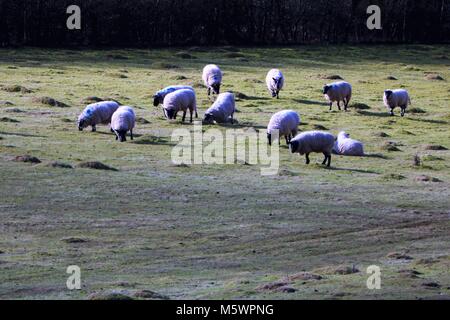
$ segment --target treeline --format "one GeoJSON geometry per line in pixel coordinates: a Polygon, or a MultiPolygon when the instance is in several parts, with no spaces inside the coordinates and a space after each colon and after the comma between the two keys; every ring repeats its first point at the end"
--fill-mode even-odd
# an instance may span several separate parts
{"type": "Polygon", "coordinates": [[[450,42],[450,0],[286,0],[0,0],[0,46],[21,46],[25,45],[53,47],[66,46],[117,46],[142,47],[180,45],[218,45],[222,44],[243,45],[320,44],[381,42],[404,43],[421,42],[425,43],[450,42]],[[368,16],[366,12],[368,5],[377,4],[381,9],[382,30],[368,30],[366,23],[368,16]],[[66,12],[67,7],[74,4],[81,8],[81,30],[68,30],[66,24],[69,16],[66,12]]]}

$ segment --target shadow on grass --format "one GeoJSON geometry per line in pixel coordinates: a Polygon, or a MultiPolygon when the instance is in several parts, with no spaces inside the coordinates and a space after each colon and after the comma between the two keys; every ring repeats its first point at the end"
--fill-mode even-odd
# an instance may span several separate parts
{"type": "Polygon", "coordinates": [[[381,173],[375,172],[377,171],[367,170],[357,169],[345,168],[329,167],[325,167],[325,169],[332,171],[344,171],[349,172],[360,173],[373,174],[378,175],[381,173]]]}
{"type": "Polygon", "coordinates": [[[328,104],[324,102],[315,101],[311,100],[301,99],[293,99],[294,102],[302,104],[310,105],[327,106],[328,106],[328,104]]]}
{"type": "Polygon", "coordinates": [[[47,136],[37,135],[21,133],[7,132],[0,131],[0,134],[5,135],[15,136],[28,137],[47,138],[47,136]]]}
{"type": "Polygon", "coordinates": [[[140,139],[134,140],[133,139],[132,143],[140,145],[161,145],[174,146],[175,144],[170,141],[169,138],[165,137],[160,137],[148,135],[144,135],[139,138],[140,139]]]}
{"type": "Polygon", "coordinates": [[[388,118],[392,117],[393,118],[388,112],[374,112],[362,110],[358,110],[357,113],[358,114],[367,116],[378,117],[388,118]]]}

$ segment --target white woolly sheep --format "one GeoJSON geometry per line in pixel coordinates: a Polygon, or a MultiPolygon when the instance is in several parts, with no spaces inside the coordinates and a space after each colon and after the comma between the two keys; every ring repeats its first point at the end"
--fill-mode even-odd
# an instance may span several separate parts
{"type": "Polygon", "coordinates": [[[331,155],[335,140],[334,136],[329,133],[318,131],[311,131],[307,132],[303,132],[290,141],[290,147],[291,153],[298,153],[301,155],[306,155],[306,164],[310,164],[309,154],[313,152],[316,153],[324,153],[325,158],[322,164],[330,167],[331,163],[331,155]]]}
{"type": "Polygon", "coordinates": [[[281,71],[277,69],[271,69],[268,73],[266,77],[266,84],[269,91],[272,95],[273,98],[275,98],[279,99],[279,93],[282,89],[284,85],[284,77],[281,71]]]}
{"type": "Polygon", "coordinates": [[[194,110],[197,118],[198,117],[197,112],[196,96],[194,91],[187,89],[183,89],[172,92],[166,96],[163,103],[163,109],[166,119],[176,119],[178,111],[183,111],[182,123],[184,122],[186,117],[187,110],[189,109],[190,113],[190,122],[193,123],[193,114],[194,110]]]}
{"type": "Polygon", "coordinates": [[[80,131],[89,126],[93,127],[92,128],[92,132],[96,132],[96,124],[110,124],[113,113],[119,108],[119,103],[112,101],[104,101],[88,105],[78,117],[78,127],[80,131]]]}
{"type": "Polygon", "coordinates": [[[402,89],[399,89],[395,90],[385,90],[383,98],[384,104],[390,111],[390,115],[394,117],[394,110],[397,106],[401,108],[401,116],[404,117],[406,109],[411,102],[409,94],[407,90],[402,89]]]}
{"type": "Polygon", "coordinates": [[[160,104],[162,104],[166,95],[175,91],[183,89],[189,89],[194,91],[193,87],[184,85],[172,85],[174,86],[169,86],[155,93],[154,97],[153,95],[154,102],[154,106],[156,107],[160,104]]]}
{"type": "Polygon", "coordinates": [[[349,134],[345,132],[340,132],[337,137],[333,150],[336,154],[340,155],[353,156],[363,156],[365,155],[364,150],[364,146],[362,142],[352,139],[351,139],[349,134]]]}
{"type": "Polygon", "coordinates": [[[133,130],[135,126],[136,118],[134,111],[131,107],[125,106],[120,106],[117,110],[112,116],[111,125],[111,131],[115,133],[116,139],[122,142],[126,141],[126,135],[129,130],[130,132],[130,137],[133,141],[133,130]]]}
{"type": "Polygon", "coordinates": [[[344,110],[347,111],[348,105],[351,99],[352,95],[352,87],[349,83],[344,81],[339,81],[341,82],[337,82],[325,85],[323,89],[323,93],[325,97],[330,104],[330,112],[332,109],[333,102],[337,102],[338,109],[341,110],[340,102],[343,101],[344,103],[344,110]]]}
{"type": "Polygon", "coordinates": [[[215,94],[219,94],[220,92],[220,88],[222,80],[222,72],[218,66],[213,64],[211,64],[204,67],[202,77],[204,83],[207,88],[207,92],[209,97],[211,95],[211,91],[215,94]]]}
{"type": "Polygon", "coordinates": [[[279,134],[278,138],[280,144],[280,137],[284,136],[288,145],[292,138],[296,136],[298,132],[298,127],[300,123],[300,118],[299,114],[295,111],[291,110],[284,110],[274,114],[271,118],[267,128],[267,136],[269,145],[273,144],[272,143],[272,136],[276,129],[279,134]]]}
{"type": "Polygon", "coordinates": [[[217,98],[213,104],[205,113],[203,121],[205,124],[209,123],[213,123],[214,121],[218,123],[224,123],[229,122],[233,123],[234,119],[233,119],[235,111],[235,97],[233,93],[228,92],[217,95],[217,98]]]}

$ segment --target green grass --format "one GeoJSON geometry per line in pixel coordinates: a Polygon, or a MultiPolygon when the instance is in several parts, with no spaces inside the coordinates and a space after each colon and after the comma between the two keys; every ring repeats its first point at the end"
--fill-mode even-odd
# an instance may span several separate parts
{"type": "Polygon", "coordinates": [[[440,145],[450,148],[450,83],[425,79],[430,72],[450,80],[450,63],[437,57],[450,54],[450,46],[416,46],[365,46],[261,48],[190,50],[186,49],[82,51],[31,49],[0,50],[0,87],[22,86],[29,90],[0,90],[0,148],[0,298],[33,298],[83,299],[93,292],[104,290],[152,290],[171,298],[304,299],[339,299],[424,298],[450,294],[449,256],[450,152],[446,150],[426,150],[426,145],[440,145]],[[217,63],[225,73],[223,89],[245,94],[237,103],[239,127],[254,126],[262,131],[274,111],[292,108],[302,114],[302,131],[321,126],[336,134],[343,129],[366,144],[366,152],[375,156],[362,158],[333,156],[332,169],[321,167],[322,155],[312,155],[310,167],[282,146],[280,175],[262,178],[259,166],[235,165],[179,167],[171,163],[171,131],[182,125],[162,119],[162,111],[152,106],[152,94],[163,86],[179,83],[196,85],[200,115],[211,105],[201,87],[201,69],[207,63],[217,63]],[[78,132],[75,119],[84,107],[82,100],[91,96],[112,98],[135,107],[137,115],[151,122],[137,125],[135,142],[117,143],[107,127],[98,126],[98,133],[78,132]],[[328,110],[321,92],[325,76],[338,75],[353,84],[355,108],[346,113],[328,110]],[[258,289],[263,285],[302,271],[322,270],[340,265],[356,265],[361,272],[348,275],[324,274],[322,280],[296,280],[287,284],[298,291],[290,293],[258,289]],[[382,103],[382,94],[386,88],[405,88],[409,90],[416,113],[390,118],[382,103]],[[285,73],[286,85],[279,100],[272,100],[265,88],[264,79],[268,69],[278,67],[285,73]],[[374,263],[382,268],[382,291],[371,291],[366,288],[366,268],[374,263]],[[68,265],[79,265],[82,271],[82,290],[73,292],[65,289],[68,265]],[[97,160],[120,171],[116,172],[78,168],[78,163],[97,160]],[[35,165],[11,161],[14,157],[26,154],[37,157],[44,163],[35,165]],[[69,106],[62,108],[38,103],[40,97],[50,97],[69,106]],[[392,252],[406,252],[415,259],[394,261],[385,257],[392,252]],[[421,271],[418,278],[405,277],[400,271],[406,269],[421,271]],[[55,168],[46,164],[55,161],[72,165],[75,169],[55,168]],[[419,182],[416,178],[423,174],[443,182],[419,182]],[[439,282],[441,288],[426,288],[424,282],[439,282]],[[421,166],[412,165],[416,153],[421,157],[421,166]],[[438,258],[429,264],[420,264],[419,259],[438,258]],[[86,240],[79,243],[63,241],[72,237],[86,240]],[[389,142],[401,151],[386,151],[389,142]]]}

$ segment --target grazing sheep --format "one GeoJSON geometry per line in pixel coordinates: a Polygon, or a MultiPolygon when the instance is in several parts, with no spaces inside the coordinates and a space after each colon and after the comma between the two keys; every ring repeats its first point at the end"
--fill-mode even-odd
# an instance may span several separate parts
{"type": "Polygon", "coordinates": [[[399,90],[385,90],[383,98],[384,104],[390,111],[390,115],[394,117],[394,110],[397,106],[401,108],[401,116],[404,117],[406,109],[411,102],[409,94],[407,90],[401,89],[397,89],[399,90]]]}
{"type": "Polygon", "coordinates": [[[213,93],[214,94],[219,94],[220,92],[220,88],[222,80],[222,73],[220,69],[217,65],[211,64],[204,67],[202,77],[204,83],[207,88],[207,92],[209,97],[211,94],[211,89],[213,93]]]}
{"type": "Polygon", "coordinates": [[[365,155],[364,150],[364,146],[362,142],[352,139],[351,139],[349,134],[345,132],[340,132],[335,143],[333,150],[336,154],[340,155],[353,156],[363,156],[365,155]]]}
{"type": "Polygon", "coordinates": [[[216,100],[213,104],[205,113],[203,121],[206,124],[210,124],[214,122],[220,123],[224,123],[229,122],[233,123],[234,119],[233,120],[235,109],[235,97],[233,93],[226,92],[218,95],[216,100]]]}
{"type": "Polygon", "coordinates": [[[175,91],[183,89],[189,89],[194,91],[193,87],[184,85],[172,85],[174,86],[169,86],[155,93],[154,97],[153,95],[154,102],[154,106],[156,107],[160,104],[162,104],[166,95],[175,91]]]}
{"type": "MultiPolygon", "coordinates": [[[[272,135],[276,129],[279,133],[279,138],[284,136],[288,145],[292,138],[296,136],[298,132],[298,127],[300,123],[300,117],[296,111],[290,110],[284,110],[274,114],[271,119],[268,125],[267,132],[267,136],[269,145],[273,144],[272,143],[272,135]]],[[[280,138],[279,141],[280,144],[280,138]]]]}
{"type": "Polygon", "coordinates": [[[111,131],[115,133],[117,141],[118,139],[121,143],[126,141],[126,135],[129,130],[130,132],[130,137],[133,141],[133,130],[135,126],[136,118],[134,111],[131,107],[125,106],[120,106],[117,110],[112,116],[111,125],[111,131]]]}
{"type": "Polygon", "coordinates": [[[113,113],[119,108],[119,103],[112,101],[104,101],[102,102],[96,103],[88,105],[84,110],[78,117],[78,129],[81,131],[88,126],[92,126],[92,132],[96,132],[96,124],[110,124],[113,113]]]}
{"type": "Polygon", "coordinates": [[[283,87],[284,85],[284,77],[281,71],[277,69],[271,69],[268,73],[266,77],[266,84],[269,91],[272,95],[273,98],[275,98],[279,99],[279,93],[283,87]]]}
{"type": "Polygon", "coordinates": [[[198,118],[196,100],[196,96],[194,91],[187,89],[182,89],[173,92],[169,94],[164,98],[163,107],[164,114],[167,119],[176,119],[178,111],[183,111],[183,115],[182,122],[184,122],[186,117],[187,110],[190,109],[190,122],[193,123],[193,113],[195,110],[196,118],[198,118]]]}
{"type": "Polygon", "coordinates": [[[325,165],[326,163],[329,168],[331,164],[331,155],[335,140],[334,136],[329,133],[318,131],[310,131],[308,132],[304,132],[296,136],[290,143],[290,147],[291,153],[298,153],[301,155],[306,155],[306,164],[310,164],[309,154],[313,152],[318,153],[322,153],[326,156],[322,164],[325,165]]]}
{"type": "Polygon", "coordinates": [[[340,102],[343,101],[344,103],[344,110],[347,111],[348,105],[351,99],[352,95],[352,87],[349,83],[344,81],[342,81],[329,84],[325,85],[323,89],[323,93],[330,104],[330,112],[332,109],[333,102],[337,102],[338,109],[341,110],[340,102]]]}

